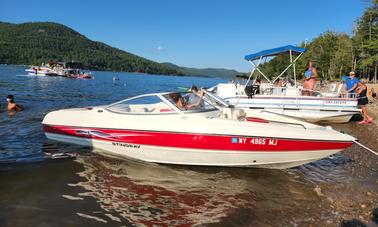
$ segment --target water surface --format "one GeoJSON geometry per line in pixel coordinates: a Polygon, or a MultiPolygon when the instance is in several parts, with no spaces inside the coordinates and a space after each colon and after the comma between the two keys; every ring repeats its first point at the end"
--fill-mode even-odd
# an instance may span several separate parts
{"type": "MultiPolygon", "coordinates": [[[[41,122],[46,113],[62,108],[91,106],[107,104],[136,95],[153,92],[173,91],[180,87],[189,87],[193,84],[199,86],[209,87],[223,81],[221,79],[207,78],[166,76],[109,72],[94,72],[95,80],[79,80],[56,77],[35,77],[25,76],[24,68],[15,66],[0,66],[0,102],[3,106],[0,112],[0,226],[7,226],[166,226],[306,226],[338,226],[342,220],[359,219],[365,222],[370,221],[372,209],[378,206],[378,167],[377,158],[355,146],[342,153],[304,166],[288,170],[276,170],[237,168],[196,167],[161,165],[111,158],[93,154],[90,149],[46,140],[41,127],[41,122]],[[8,94],[15,95],[16,102],[24,106],[25,110],[11,117],[4,111],[5,99],[8,94]],[[76,159],[51,159],[44,152],[67,152],[77,154],[76,159]],[[112,81],[113,76],[120,77],[119,81],[112,81]]],[[[377,147],[377,127],[363,127],[352,123],[332,126],[352,134],[371,147],[377,147]]]]}

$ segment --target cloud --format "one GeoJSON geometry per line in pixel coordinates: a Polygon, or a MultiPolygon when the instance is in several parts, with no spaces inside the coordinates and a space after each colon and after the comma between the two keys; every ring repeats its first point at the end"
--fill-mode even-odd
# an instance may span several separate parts
{"type": "Polygon", "coordinates": [[[158,45],[156,49],[159,51],[163,51],[165,49],[163,47],[159,45],[159,47],[158,45]]]}

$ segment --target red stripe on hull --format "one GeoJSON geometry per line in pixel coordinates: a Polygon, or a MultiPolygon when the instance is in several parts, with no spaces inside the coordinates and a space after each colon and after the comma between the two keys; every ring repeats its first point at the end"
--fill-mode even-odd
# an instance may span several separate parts
{"type": "Polygon", "coordinates": [[[91,128],[80,127],[59,126],[44,125],[44,132],[91,139],[102,140],[112,142],[128,143],[132,144],[158,146],[181,148],[204,149],[214,150],[253,151],[266,152],[303,151],[345,149],[354,143],[350,141],[318,141],[310,140],[288,139],[274,138],[248,137],[225,135],[198,134],[148,131],[125,130],[115,129],[91,128]]]}

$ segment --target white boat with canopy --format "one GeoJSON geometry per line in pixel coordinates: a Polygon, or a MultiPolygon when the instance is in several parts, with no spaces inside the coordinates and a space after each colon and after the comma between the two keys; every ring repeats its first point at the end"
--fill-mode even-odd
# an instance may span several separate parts
{"type": "Polygon", "coordinates": [[[214,93],[236,107],[244,109],[247,113],[252,115],[257,112],[266,114],[271,116],[276,115],[282,115],[302,119],[311,122],[320,122],[343,123],[350,121],[352,116],[361,112],[357,104],[357,98],[349,98],[341,96],[339,92],[324,93],[312,91],[312,96],[308,96],[302,95],[305,90],[297,81],[296,66],[297,61],[307,49],[289,45],[277,48],[261,51],[254,54],[246,55],[245,59],[251,63],[253,67],[246,84],[225,83],[221,83],[210,89],[214,93]],[[290,58],[290,63],[280,74],[273,78],[265,74],[261,68],[261,63],[268,58],[284,54],[288,54],[290,58]],[[275,87],[275,82],[280,79],[286,74],[291,67],[292,77],[287,76],[288,83],[284,86],[275,87]],[[261,75],[268,83],[257,84],[256,82],[261,75]]]}

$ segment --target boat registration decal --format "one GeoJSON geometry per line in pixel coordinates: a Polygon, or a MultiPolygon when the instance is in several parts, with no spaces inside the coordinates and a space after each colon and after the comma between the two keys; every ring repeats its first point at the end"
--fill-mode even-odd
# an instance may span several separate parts
{"type": "Polygon", "coordinates": [[[232,143],[235,144],[249,144],[260,145],[277,146],[278,142],[278,140],[277,139],[259,138],[251,138],[237,137],[233,137],[231,140],[232,143]]]}
{"type": "Polygon", "coordinates": [[[342,100],[325,100],[325,104],[347,104],[347,102],[342,100]]]}
{"type": "Polygon", "coordinates": [[[114,146],[118,146],[130,148],[135,148],[139,149],[140,147],[140,145],[129,144],[127,143],[116,142],[112,142],[113,147],[114,146]]]}

